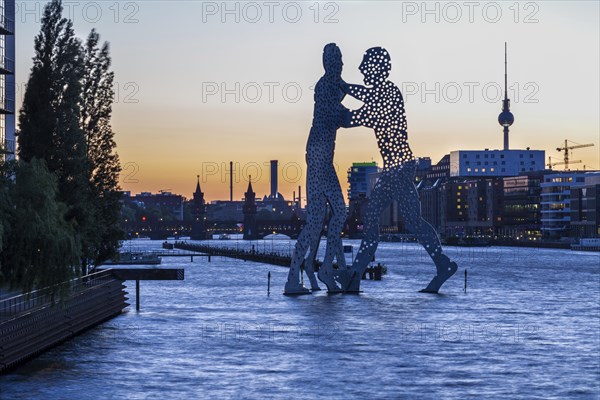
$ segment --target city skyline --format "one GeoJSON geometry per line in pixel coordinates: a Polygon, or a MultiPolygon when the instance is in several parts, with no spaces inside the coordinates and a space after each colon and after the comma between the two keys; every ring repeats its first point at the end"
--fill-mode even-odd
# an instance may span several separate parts
{"type": "MultiPolygon", "coordinates": [[[[508,69],[509,95],[515,120],[510,132],[511,149],[540,149],[557,161],[562,156],[555,150],[566,139],[581,143],[596,143],[596,147],[576,150],[574,157],[584,162],[572,167],[598,169],[599,96],[598,3],[588,2],[553,2],[500,4],[501,18],[494,17],[495,3],[485,1],[470,12],[461,2],[455,10],[441,3],[431,3],[425,11],[418,2],[378,3],[378,7],[363,7],[356,2],[300,4],[301,17],[294,23],[294,2],[285,2],[273,12],[273,23],[268,22],[268,10],[261,10],[262,19],[251,22],[258,14],[240,3],[230,3],[230,10],[221,10],[221,3],[198,3],[176,2],[174,7],[161,7],[161,2],[144,2],[92,7],[90,3],[75,3],[64,9],[81,36],[94,26],[111,45],[118,88],[113,123],[123,168],[121,188],[135,192],[167,190],[190,197],[198,174],[206,176],[206,168],[218,166],[217,173],[200,182],[208,200],[229,198],[228,173],[220,168],[233,160],[242,166],[262,166],[262,177],[252,179],[257,194],[268,193],[267,162],[278,158],[282,169],[287,165],[291,174],[299,166],[303,173],[300,179],[280,174],[280,188],[287,199],[305,180],[304,148],[310,127],[313,102],[310,88],[322,73],[320,61],[323,44],[337,42],[344,56],[343,78],[352,83],[363,83],[357,68],[365,49],[377,44],[391,52],[393,67],[390,79],[403,89],[408,114],[409,142],[416,156],[431,157],[433,164],[455,149],[502,149],[502,129],[496,121],[501,108],[504,72],[504,41],[508,42],[508,69]],[[166,30],[154,29],[171,18],[179,22],[166,30]],[[352,34],[360,29],[360,38],[352,34]]],[[[336,164],[345,195],[347,187],[346,171],[353,161],[381,161],[372,131],[362,128],[338,131],[336,164]]],[[[35,4],[27,7],[17,4],[17,110],[31,65],[34,36],[39,29],[35,4]]],[[[241,199],[248,181],[245,175],[234,186],[234,199],[241,199]]],[[[354,109],[359,104],[346,99],[343,104],[354,109]]]]}

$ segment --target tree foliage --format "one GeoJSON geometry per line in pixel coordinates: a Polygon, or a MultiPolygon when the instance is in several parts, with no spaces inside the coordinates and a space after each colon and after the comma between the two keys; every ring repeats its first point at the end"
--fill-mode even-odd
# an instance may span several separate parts
{"type": "Polygon", "coordinates": [[[84,249],[90,246],[93,217],[89,204],[89,162],[87,158],[85,137],[80,125],[82,82],[84,74],[84,62],[81,42],[75,35],[71,21],[62,17],[62,4],[60,0],[52,0],[45,8],[41,23],[41,30],[35,39],[35,55],[19,118],[20,131],[19,140],[19,156],[21,160],[28,162],[35,158],[44,160],[49,170],[57,175],[58,181],[58,198],[67,205],[66,219],[76,228],[76,234],[84,249]]]}
{"type": "Polygon", "coordinates": [[[123,235],[119,227],[120,203],[120,197],[118,181],[121,169],[118,156],[114,151],[116,144],[114,140],[114,133],[110,122],[114,97],[114,72],[110,71],[111,59],[109,53],[109,45],[106,41],[99,47],[100,35],[93,29],[87,39],[84,50],[84,59],[85,71],[82,88],[81,126],[85,134],[87,146],[87,156],[90,163],[90,188],[96,223],[94,246],[90,248],[87,257],[93,260],[95,265],[113,256],[123,235]]]}
{"type": "Polygon", "coordinates": [[[3,182],[2,191],[8,191],[11,199],[9,207],[10,211],[4,215],[9,222],[2,255],[2,263],[0,269],[0,280],[13,288],[20,288],[25,291],[51,286],[67,281],[77,274],[80,250],[73,226],[65,219],[67,208],[65,204],[57,200],[58,194],[58,181],[56,176],[47,169],[44,161],[35,158],[28,162],[20,162],[16,169],[16,183],[3,182]],[[16,207],[10,207],[13,203],[16,207]]]}

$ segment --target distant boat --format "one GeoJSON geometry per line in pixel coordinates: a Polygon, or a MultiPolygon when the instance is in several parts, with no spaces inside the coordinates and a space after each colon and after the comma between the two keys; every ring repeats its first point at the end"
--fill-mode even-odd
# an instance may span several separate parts
{"type": "Polygon", "coordinates": [[[290,237],[284,234],[278,233],[275,233],[267,235],[262,239],[267,240],[290,240],[290,237]]]}
{"type": "Polygon", "coordinates": [[[231,240],[230,235],[226,234],[222,234],[219,236],[219,240],[231,240]]]}
{"type": "Polygon", "coordinates": [[[600,251],[600,238],[582,238],[578,244],[575,244],[571,245],[571,250],[578,251],[600,251]]]}
{"type": "Polygon", "coordinates": [[[147,236],[141,235],[140,236],[134,237],[133,236],[132,240],[151,240],[151,238],[147,236]]]}
{"type": "Polygon", "coordinates": [[[106,262],[105,261],[105,265],[156,265],[161,264],[161,258],[154,254],[150,254],[138,252],[125,252],[123,253],[119,253],[119,255],[113,259],[106,262]]]}

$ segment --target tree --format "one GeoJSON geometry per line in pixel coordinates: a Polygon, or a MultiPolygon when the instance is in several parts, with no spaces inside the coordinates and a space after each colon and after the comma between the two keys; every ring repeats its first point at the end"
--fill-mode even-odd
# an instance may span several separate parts
{"type": "Polygon", "coordinates": [[[35,37],[35,52],[31,72],[19,116],[20,133],[19,138],[19,158],[27,162],[35,158],[44,160],[49,170],[58,176],[58,199],[67,205],[66,219],[74,226],[83,250],[82,257],[82,271],[86,272],[87,249],[93,246],[96,233],[94,229],[94,211],[90,204],[90,165],[87,155],[85,135],[80,125],[82,101],[82,83],[84,75],[84,57],[81,42],[75,35],[71,21],[62,17],[62,4],[60,0],[52,0],[44,9],[40,33],[35,37]]]}
{"type": "Polygon", "coordinates": [[[79,190],[89,169],[86,162],[85,137],[79,125],[81,110],[81,83],[84,71],[81,41],[75,37],[72,22],[62,17],[62,5],[60,0],[54,0],[45,6],[41,30],[35,39],[35,54],[30,75],[19,116],[20,133],[19,138],[19,157],[26,162],[36,157],[45,160],[50,171],[57,173],[59,180],[59,191],[68,203],[76,203],[75,198],[80,195],[79,190]]]}
{"type": "Polygon", "coordinates": [[[95,246],[89,249],[88,258],[92,259],[96,265],[115,255],[118,248],[119,241],[124,235],[119,227],[120,211],[121,206],[118,180],[121,169],[118,154],[115,153],[116,144],[114,140],[114,134],[110,122],[114,97],[114,72],[110,71],[111,59],[109,53],[109,45],[106,41],[99,47],[100,35],[93,29],[87,39],[84,50],[84,61],[85,71],[82,82],[83,90],[80,125],[85,134],[87,149],[87,154],[90,164],[90,186],[92,202],[96,220],[95,229],[96,235],[95,246]]]}
{"type": "Polygon", "coordinates": [[[44,161],[34,158],[29,163],[20,161],[16,169],[16,183],[2,184],[2,188],[10,187],[12,202],[18,207],[12,207],[8,214],[9,230],[5,236],[6,241],[2,254],[2,262],[0,266],[0,281],[12,288],[19,288],[24,291],[56,285],[67,281],[77,274],[80,251],[76,233],[73,227],[65,218],[67,206],[58,200],[58,181],[56,175],[49,171],[44,161]]]}
{"type": "Polygon", "coordinates": [[[51,159],[54,148],[54,138],[57,127],[57,123],[53,106],[56,98],[56,87],[53,83],[55,72],[55,47],[59,37],[64,29],[66,21],[61,17],[62,7],[60,2],[53,1],[45,7],[42,19],[42,27],[40,33],[36,36],[34,46],[35,54],[30,75],[24,95],[22,107],[19,116],[19,125],[22,133],[18,138],[20,159],[28,161],[35,157],[43,159],[51,159]]]}

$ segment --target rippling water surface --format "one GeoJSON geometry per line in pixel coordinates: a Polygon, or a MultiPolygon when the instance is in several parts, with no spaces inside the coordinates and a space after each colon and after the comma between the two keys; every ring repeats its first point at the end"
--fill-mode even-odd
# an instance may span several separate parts
{"type": "MultiPolygon", "coordinates": [[[[381,282],[364,281],[361,295],[328,295],[323,291],[310,296],[288,297],[281,295],[288,269],[216,257],[210,262],[180,258],[163,258],[163,267],[185,267],[185,281],[141,282],[142,309],[139,313],[130,307],[127,312],[46,353],[0,379],[0,399],[102,399],[287,398],[481,398],[598,399],[600,392],[600,254],[559,250],[504,248],[447,248],[447,252],[459,262],[459,272],[442,287],[443,295],[418,294],[434,274],[434,267],[424,251],[414,244],[382,243],[376,260],[387,265],[388,273],[381,282]],[[267,297],[267,272],[272,273],[271,294],[267,297]],[[468,290],[463,292],[464,270],[468,269],[468,290]]],[[[253,243],[260,249],[288,252],[293,243],[269,240],[253,243]]],[[[159,248],[161,242],[139,241],[136,246],[159,248]]],[[[250,246],[247,242],[211,242],[233,246],[250,246]]],[[[130,284],[130,303],[135,304],[135,288],[130,284]]],[[[348,241],[358,248],[359,241],[348,241]]]]}

